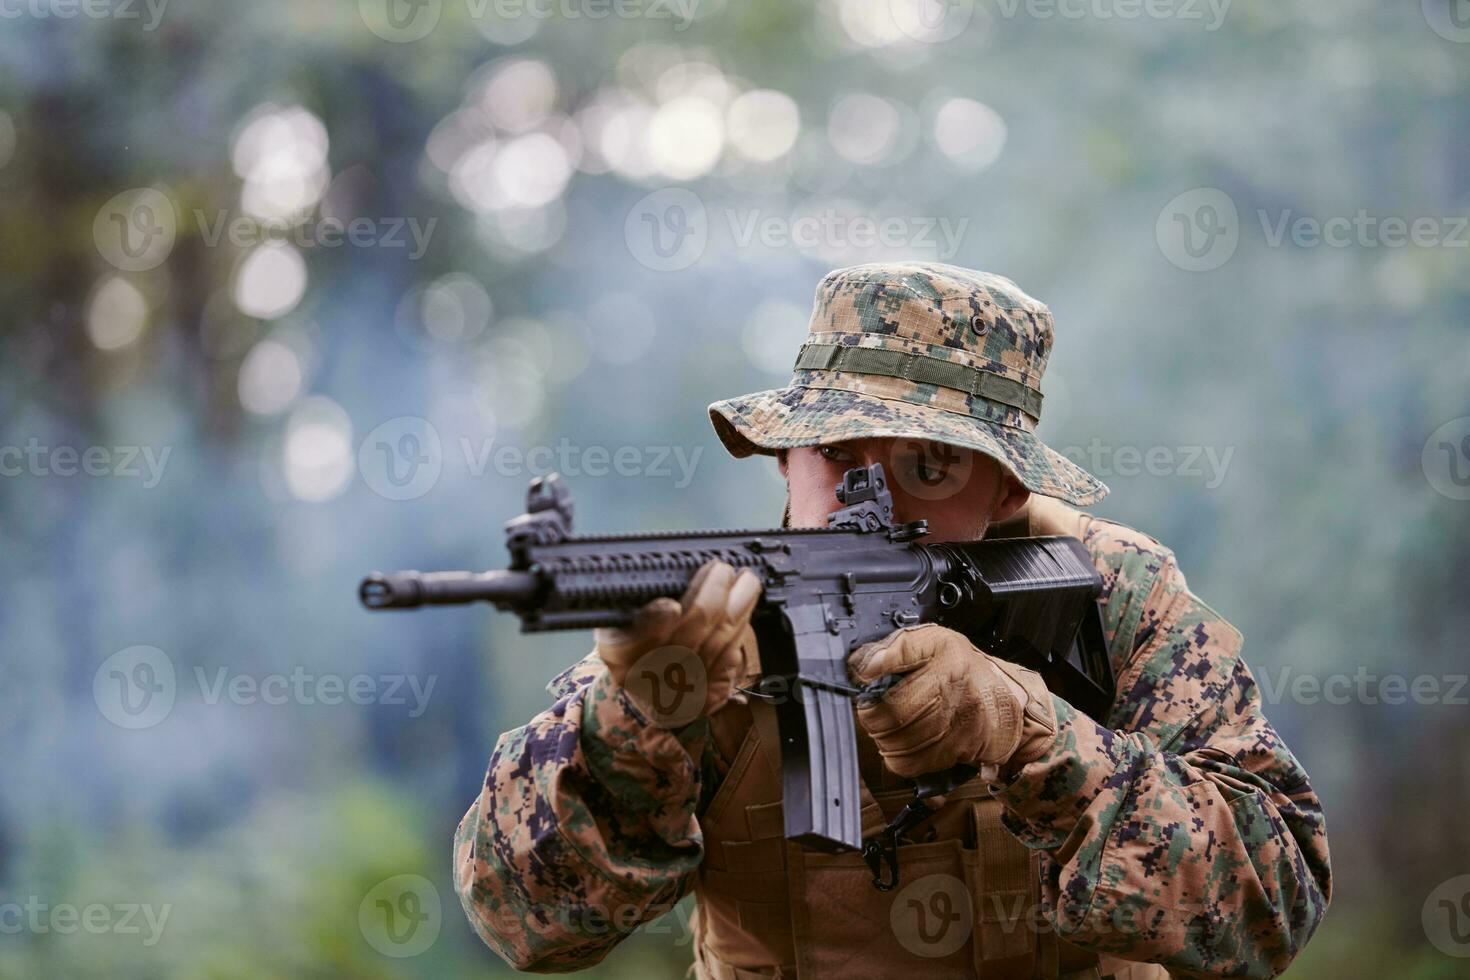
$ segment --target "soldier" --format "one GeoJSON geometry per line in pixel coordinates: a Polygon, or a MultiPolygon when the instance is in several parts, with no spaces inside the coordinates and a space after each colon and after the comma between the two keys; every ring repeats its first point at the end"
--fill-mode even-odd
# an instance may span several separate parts
{"type": "Polygon", "coordinates": [[[913,794],[905,778],[967,762],[982,775],[946,796],[899,848],[902,888],[878,892],[860,856],[817,854],[784,841],[774,710],[741,690],[760,669],[749,620],[761,583],[720,563],[703,567],[682,599],[651,602],[627,630],[599,630],[594,653],[552,683],[553,706],[497,742],[482,791],[456,832],[456,887],[475,930],[507,961],[523,971],[562,972],[594,965],[627,933],[694,892],[695,975],[703,979],[889,977],[911,968],[928,977],[1273,977],[1284,970],[1315,930],[1331,897],[1324,815],[1304,769],[1263,716],[1258,686],[1240,656],[1241,634],[1189,591],[1171,552],[1148,535],[1074,509],[1100,500],[1107,488],[1034,437],[1054,328],[1049,310],[1005,278],[939,264],[864,265],[830,273],[819,286],[809,334],[788,387],[714,403],[709,412],[720,438],[733,455],[776,454],[787,483],[790,525],[820,527],[837,504],[832,489],[847,468],[881,461],[890,475],[896,522],[928,519],[933,540],[974,540],[986,535],[1071,534],[1084,542],[1104,580],[1102,614],[1117,690],[1108,718],[1091,719],[1046,689],[1037,674],[991,656],[940,625],[909,626],[850,655],[853,682],[904,675],[878,703],[858,708],[865,836],[878,830],[913,794]],[[673,646],[694,652],[708,677],[698,718],[673,718],[633,669],[642,657],[673,646]]]}

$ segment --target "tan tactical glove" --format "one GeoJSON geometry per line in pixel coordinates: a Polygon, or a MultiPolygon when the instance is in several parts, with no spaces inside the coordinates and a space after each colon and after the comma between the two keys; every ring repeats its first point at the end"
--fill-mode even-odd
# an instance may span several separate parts
{"type": "Polygon", "coordinates": [[[757,648],[749,618],[763,590],[759,578],[747,569],[737,575],[728,563],[712,561],[698,569],[681,600],[657,599],[640,609],[630,627],[595,630],[596,652],[608,667],[613,679],[651,722],[662,728],[679,728],[705,715],[713,714],[728,702],[736,686],[759,671],[757,648]]]}
{"type": "Polygon", "coordinates": [[[1001,766],[1010,773],[1045,753],[1056,733],[1057,723],[1051,698],[1039,673],[978,651],[962,634],[932,623],[902,628],[880,641],[865,645],[852,652],[847,665],[855,683],[867,684],[891,674],[907,675],[875,703],[858,707],[858,720],[874,740],[889,770],[902,777],[911,778],[965,764],[980,767],[982,776],[992,781],[1002,777],[1001,766]]]}

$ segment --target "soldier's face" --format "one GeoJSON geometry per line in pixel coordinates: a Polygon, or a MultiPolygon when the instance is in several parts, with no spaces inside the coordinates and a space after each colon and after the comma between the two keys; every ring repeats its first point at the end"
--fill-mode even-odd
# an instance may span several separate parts
{"type": "Polygon", "coordinates": [[[931,542],[976,540],[982,537],[989,523],[1011,517],[1025,502],[1030,494],[991,458],[973,451],[919,439],[869,438],[823,446],[792,449],[779,456],[782,473],[787,478],[792,527],[825,527],[829,513],[841,506],[833,491],[848,468],[882,463],[894,502],[895,520],[900,523],[923,519],[929,522],[931,542]]]}

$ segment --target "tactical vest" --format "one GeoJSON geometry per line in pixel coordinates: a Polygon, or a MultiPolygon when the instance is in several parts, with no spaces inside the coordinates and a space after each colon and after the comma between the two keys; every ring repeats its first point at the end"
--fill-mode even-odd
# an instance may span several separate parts
{"type": "MultiPolygon", "coordinates": [[[[957,789],[899,848],[900,886],[882,893],[872,886],[872,874],[859,854],[828,855],[788,844],[784,837],[779,751],[774,708],[757,703],[727,706],[711,718],[713,738],[730,768],[701,821],[707,852],[696,879],[695,973],[699,980],[753,980],[757,978],[875,980],[914,971],[926,978],[1148,980],[1168,977],[1161,967],[1103,958],[1058,939],[1041,917],[1040,853],[1025,848],[1000,822],[1002,809],[979,779],[957,789]]],[[[858,725],[864,836],[877,832],[913,797],[911,786],[886,771],[873,743],[858,725]]],[[[991,530],[990,535],[1083,534],[1088,517],[1047,498],[1033,497],[1023,515],[991,530]]]]}

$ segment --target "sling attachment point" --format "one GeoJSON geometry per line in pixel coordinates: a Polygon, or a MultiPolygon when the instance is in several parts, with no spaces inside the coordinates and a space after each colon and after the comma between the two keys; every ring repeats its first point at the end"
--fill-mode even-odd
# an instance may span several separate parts
{"type": "Polygon", "coordinates": [[[880,834],[864,840],[862,853],[864,860],[873,874],[872,883],[877,890],[884,892],[890,891],[899,885],[898,839],[934,812],[918,797],[905,806],[880,834]],[[886,878],[884,872],[884,865],[888,868],[886,878]]]}
{"type": "MultiPolygon", "coordinates": [[[[979,773],[993,779],[993,774],[971,765],[958,764],[946,770],[918,777],[915,781],[915,798],[902,809],[879,835],[864,839],[862,853],[864,859],[874,876],[872,882],[879,891],[890,891],[899,884],[898,854],[898,840],[935,812],[924,802],[930,798],[950,793],[979,773]],[[883,870],[886,863],[888,871],[886,879],[883,870]]],[[[891,676],[876,683],[881,684],[885,681],[893,681],[891,676]]]]}

